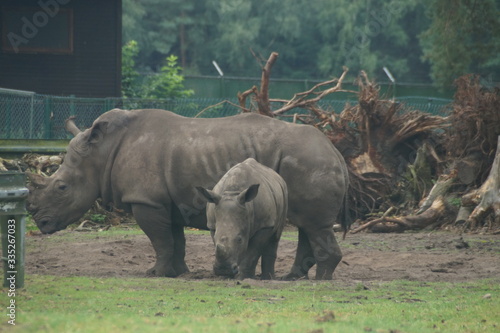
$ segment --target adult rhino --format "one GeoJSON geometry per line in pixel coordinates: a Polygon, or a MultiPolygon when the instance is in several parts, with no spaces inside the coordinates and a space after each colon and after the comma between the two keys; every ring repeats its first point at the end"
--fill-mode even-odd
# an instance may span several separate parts
{"type": "MultiPolygon", "coordinates": [[[[186,118],[164,110],[126,110],[114,109],[98,117],[90,128],[81,133],[71,120],[66,126],[75,136],[70,143],[63,163],[55,174],[47,178],[31,174],[32,187],[28,200],[28,208],[42,233],[54,233],[77,221],[99,197],[105,205],[112,204],[116,207],[133,213],[139,225],[149,238],[156,253],[156,262],[147,275],[176,277],[186,271],[184,226],[206,229],[206,200],[195,190],[196,186],[212,188],[230,168],[250,157],[279,173],[287,183],[289,193],[288,218],[299,230],[298,247],[294,264],[286,279],[294,279],[306,276],[309,269],[317,263],[316,279],[330,279],[342,256],[332,228],[347,194],[348,176],[344,159],[328,139],[318,130],[311,126],[293,124],[255,114],[247,114],[215,119],[200,119],[186,118]]],[[[348,222],[344,219],[340,222],[346,229],[348,222]]]]}

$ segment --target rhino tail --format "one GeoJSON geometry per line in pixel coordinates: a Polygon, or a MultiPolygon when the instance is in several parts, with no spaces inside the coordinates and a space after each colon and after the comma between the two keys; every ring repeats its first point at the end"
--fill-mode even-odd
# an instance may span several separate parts
{"type": "Polygon", "coordinates": [[[279,182],[281,191],[280,195],[283,200],[280,203],[280,200],[277,200],[277,207],[279,212],[278,217],[278,218],[274,227],[274,230],[278,239],[280,238],[287,221],[288,205],[288,191],[286,183],[283,181],[279,182]]]}
{"type": "Polygon", "coordinates": [[[347,233],[350,229],[352,222],[351,216],[349,208],[348,197],[348,191],[347,189],[343,199],[343,218],[341,218],[341,226],[343,230],[343,239],[345,239],[347,233]]]}

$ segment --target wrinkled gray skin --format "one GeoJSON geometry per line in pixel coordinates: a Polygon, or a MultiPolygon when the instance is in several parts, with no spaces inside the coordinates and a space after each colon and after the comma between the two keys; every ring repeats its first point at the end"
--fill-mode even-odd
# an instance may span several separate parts
{"type": "Polygon", "coordinates": [[[288,207],[288,194],[285,181],[273,170],[257,162],[252,157],[233,167],[225,174],[212,191],[197,186],[197,190],[207,199],[207,225],[211,233],[216,248],[214,270],[215,275],[234,277],[238,279],[254,278],[257,263],[261,256],[261,279],[274,279],[274,267],[280,237],[285,224],[288,207]]]}
{"type": "MultiPolygon", "coordinates": [[[[79,219],[99,196],[105,206],[109,205],[132,212],[141,228],[150,239],[156,253],[156,264],[148,271],[149,275],[174,277],[188,271],[185,261],[185,247],[184,226],[206,228],[206,200],[196,191],[195,185],[211,189],[231,167],[250,157],[279,173],[287,183],[289,198],[288,219],[299,228],[299,240],[295,262],[286,279],[294,279],[306,276],[309,269],[317,263],[316,279],[330,279],[342,256],[332,228],[344,200],[348,185],[347,171],[343,158],[326,137],[312,126],[292,124],[256,114],[248,114],[216,119],[195,119],[182,117],[164,110],[141,110],[127,111],[115,109],[105,113],[95,120],[91,128],[79,133],[71,140],[63,163],[57,172],[48,178],[31,175],[32,186],[28,201],[28,208],[42,233],[52,233],[65,228],[79,219]]],[[[340,220],[346,226],[347,220],[340,220]]]]}

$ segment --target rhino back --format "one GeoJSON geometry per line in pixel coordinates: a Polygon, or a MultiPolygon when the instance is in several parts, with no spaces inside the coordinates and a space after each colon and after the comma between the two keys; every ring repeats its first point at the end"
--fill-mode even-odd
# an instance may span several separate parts
{"type": "Polygon", "coordinates": [[[231,167],[250,157],[279,173],[288,184],[289,202],[289,213],[299,218],[305,214],[311,214],[307,210],[324,208],[328,218],[334,219],[337,211],[329,209],[326,203],[318,203],[304,210],[299,207],[321,197],[325,200],[341,201],[344,194],[343,160],[338,152],[323,134],[311,126],[291,124],[267,117],[254,114],[245,114],[224,118],[202,119],[185,118],[163,110],[135,110],[133,120],[128,125],[126,134],[120,141],[110,174],[114,201],[125,205],[137,202],[153,205],[173,203],[184,219],[186,224],[196,225],[205,223],[205,203],[194,189],[195,185],[212,188],[231,167]]]}

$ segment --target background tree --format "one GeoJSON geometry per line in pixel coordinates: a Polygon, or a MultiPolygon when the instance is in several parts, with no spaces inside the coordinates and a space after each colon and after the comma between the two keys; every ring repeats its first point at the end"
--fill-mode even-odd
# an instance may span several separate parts
{"type": "Polygon", "coordinates": [[[194,91],[185,89],[183,85],[184,77],[182,74],[182,69],[177,62],[178,58],[174,55],[171,55],[166,58],[166,64],[162,66],[158,75],[150,76],[143,86],[144,96],[148,98],[179,98],[188,97],[194,94],[194,91]]]}
{"type": "Polygon", "coordinates": [[[430,74],[434,82],[440,87],[449,86],[459,76],[472,72],[497,80],[500,69],[500,23],[499,0],[474,1],[470,0],[432,0],[427,2],[428,6],[427,13],[431,20],[430,26],[421,34],[420,38],[425,60],[431,64],[431,70],[430,74]]]}
{"type": "Polygon", "coordinates": [[[135,68],[136,67],[135,60],[138,54],[139,50],[138,46],[136,41],[131,40],[122,47],[122,79],[121,83],[122,89],[122,96],[127,97],[137,97],[138,91],[138,86],[137,81],[139,75],[135,68]]]}
{"type": "Polygon", "coordinates": [[[174,53],[180,55],[181,43],[183,37],[181,33],[185,26],[192,22],[192,17],[186,14],[192,10],[194,1],[172,0],[123,0],[123,39],[125,43],[131,40],[137,41],[140,46],[140,50],[137,59],[137,64],[140,71],[156,71],[160,69],[165,58],[169,54],[174,53]]]}
{"type": "Polygon", "coordinates": [[[183,84],[184,78],[182,74],[182,68],[177,64],[178,56],[171,55],[165,59],[166,63],[161,68],[158,74],[140,77],[135,68],[135,59],[138,55],[139,51],[139,47],[137,42],[133,40],[122,46],[122,93],[123,97],[134,98],[179,98],[188,97],[195,93],[191,90],[185,89],[183,84]]]}
{"type": "Polygon", "coordinates": [[[415,0],[280,0],[268,0],[264,2],[255,0],[123,0],[123,41],[137,40],[140,50],[136,59],[136,69],[142,73],[158,73],[167,54],[176,54],[185,73],[197,75],[217,75],[211,60],[216,60],[227,76],[254,76],[261,68],[254,55],[264,60],[274,51],[280,53],[280,60],[273,69],[273,78],[324,79],[336,75],[345,64],[355,76],[362,69],[379,82],[388,80],[381,68],[387,66],[399,82],[434,82],[442,86],[449,85],[452,79],[468,72],[484,73],[493,81],[499,81],[500,71],[500,33],[498,29],[500,0],[427,0],[423,2],[415,0]]]}

